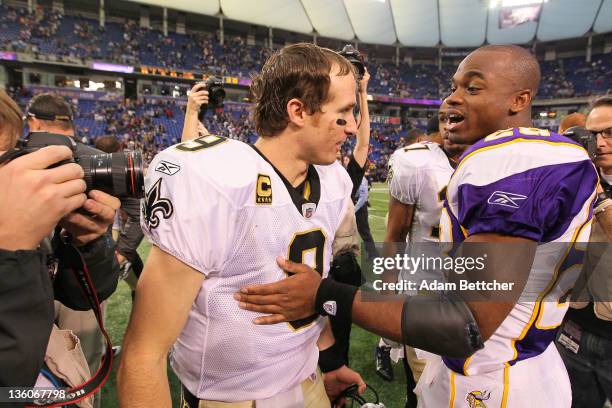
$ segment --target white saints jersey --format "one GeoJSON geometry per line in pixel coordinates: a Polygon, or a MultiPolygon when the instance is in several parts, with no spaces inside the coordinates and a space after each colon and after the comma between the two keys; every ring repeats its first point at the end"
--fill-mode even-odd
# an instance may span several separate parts
{"type": "Polygon", "coordinates": [[[241,287],[278,281],[288,275],[277,266],[276,259],[280,255],[295,262],[308,264],[324,276],[328,274],[332,256],[332,240],[349,203],[352,184],[346,170],[338,163],[327,166],[310,166],[306,181],[298,188],[293,188],[254,147],[234,140],[213,136],[208,136],[171,147],[158,154],[150,165],[146,179],[146,195],[142,221],[145,232],[156,246],[204,274],[206,278],[193,304],[186,324],[173,347],[171,359],[172,367],[186,388],[201,400],[237,401],[265,399],[297,386],[316,370],[318,355],[316,343],[325,320],[314,316],[298,321],[259,327],[251,322],[261,314],[240,309],[233,296],[241,287]]]}
{"type": "Polygon", "coordinates": [[[388,179],[390,195],[402,203],[414,206],[414,214],[410,231],[407,237],[407,242],[439,242],[439,221],[444,199],[444,191],[453,172],[453,169],[446,154],[437,143],[423,142],[413,144],[395,151],[389,160],[389,174],[388,179]]]}
{"type": "Polygon", "coordinates": [[[544,352],[554,339],[557,327],[561,324],[569,303],[566,298],[580,272],[585,245],[576,244],[588,242],[595,190],[598,179],[594,166],[583,148],[566,138],[545,130],[529,128],[517,128],[499,131],[477,142],[466,151],[448,185],[446,202],[441,218],[441,242],[458,244],[471,235],[482,233],[493,233],[529,239],[538,243],[534,261],[525,287],[520,298],[503,322],[485,343],[485,347],[466,359],[443,358],[447,367],[459,374],[472,375],[506,369],[524,360],[538,356],[544,352]]]}

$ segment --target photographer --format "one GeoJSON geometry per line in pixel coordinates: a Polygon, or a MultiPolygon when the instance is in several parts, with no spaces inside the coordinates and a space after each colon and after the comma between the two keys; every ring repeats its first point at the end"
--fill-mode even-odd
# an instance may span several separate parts
{"type": "Polygon", "coordinates": [[[586,128],[592,141],[596,138],[596,148],[594,162],[600,172],[601,184],[597,190],[591,234],[582,272],[572,294],[572,302],[557,336],[557,347],[565,363],[572,385],[573,407],[602,407],[607,399],[612,399],[612,361],[609,356],[612,351],[612,248],[612,199],[610,199],[612,179],[612,97],[608,96],[596,99],[586,120],[586,128]]]}
{"type": "MultiPolygon", "coordinates": [[[[0,182],[4,188],[0,201],[0,291],[2,298],[0,305],[0,359],[2,366],[0,373],[0,386],[33,386],[42,367],[53,324],[53,298],[60,299],[68,306],[85,311],[89,306],[66,259],[56,259],[38,247],[44,240],[60,251],[65,245],[56,233],[51,242],[46,237],[63,228],[62,233],[71,232],[85,259],[100,300],[110,296],[116,285],[116,278],[112,272],[117,270],[109,243],[104,239],[98,239],[98,223],[111,220],[118,203],[112,196],[108,198],[93,191],[89,194],[95,199],[88,199],[84,192],[86,188],[83,169],[78,164],[72,163],[53,168],[48,167],[73,157],[69,148],[61,146],[51,146],[3,163],[0,167],[0,182]],[[84,208],[98,218],[94,223],[83,225],[75,210],[84,208]],[[49,276],[55,271],[53,285],[49,276]]],[[[0,150],[11,150],[23,130],[19,108],[4,92],[0,90],[0,150]]]]}
{"type": "MultiPolygon", "coordinates": [[[[84,262],[90,274],[93,286],[97,292],[100,303],[114,292],[118,280],[119,268],[114,251],[114,244],[108,227],[113,223],[116,210],[120,207],[120,200],[100,190],[92,190],[80,211],[71,213],[59,222],[62,234],[55,234],[49,242],[43,241],[49,251],[58,257],[59,269],[54,282],[56,304],[55,309],[55,318],[57,326],[61,329],[71,329],[78,338],[90,371],[95,374],[100,363],[103,352],[102,335],[95,316],[83,295],[81,287],[70,271],[71,266],[63,256],[65,244],[59,235],[69,233],[72,237],[72,241],[82,254],[84,262]]],[[[29,139],[35,139],[38,132],[47,132],[75,138],[72,109],[63,98],[50,94],[39,94],[33,98],[28,105],[26,114],[27,124],[31,133],[29,139]]],[[[76,141],[76,156],[89,156],[102,152],[76,141]]]]}

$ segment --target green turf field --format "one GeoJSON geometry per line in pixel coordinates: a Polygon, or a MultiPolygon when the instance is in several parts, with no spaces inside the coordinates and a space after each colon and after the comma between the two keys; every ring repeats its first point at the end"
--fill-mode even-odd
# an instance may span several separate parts
{"type": "MultiPolygon", "coordinates": [[[[401,364],[393,366],[396,379],[391,383],[383,381],[376,373],[374,367],[373,352],[379,337],[353,326],[350,354],[351,366],[361,374],[366,381],[379,391],[380,396],[386,407],[395,408],[403,407],[405,392],[405,378],[401,364]]],[[[111,297],[107,310],[106,325],[114,344],[121,344],[131,309],[131,300],[129,288],[125,282],[120,282],[117,292],[111,297]]],[[[379,242],[383,240],[385,229],[384,224],[388,198],[387,189],[385,183],[375,183],[370,192],[370,225],[375,241],[379,242]]],[[[109,380],[102,391],[102,407],[117,407],[115,372],[115,367],[109,380]]],[[[178,383],[169,368],[174,406],[178,406],[178,383]]],[[[144,260],[149,250],[149,245],[143,242],[139,250],[144,260]]]]}

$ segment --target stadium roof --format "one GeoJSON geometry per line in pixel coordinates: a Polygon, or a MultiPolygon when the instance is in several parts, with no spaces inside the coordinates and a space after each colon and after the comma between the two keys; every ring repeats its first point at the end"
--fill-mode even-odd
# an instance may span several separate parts
{"type": "Polygon", "coordinates": [[[612,31],[612,0],[493,0],[498,3],[498,7],[491,7],[491,0],[256,0],[129,0],[136,2],[200,14],[215,16],[222,12],[226,18],[258,25],[307,34],[315,32],[320,36],[350,41],[354,39],[367,43],[392,45],[398,43],[405,46],[433,47],[439,44],[449,47],[477,47],[486,42],[494,44],[523,44],[533,40],[548,41],[579,37],[590,31],[604,33],[612,31]],[[511,3],[536,3],[544,1],[538,21],[529,21],[514,27],[499,29],[501,1],[511,3]]]}

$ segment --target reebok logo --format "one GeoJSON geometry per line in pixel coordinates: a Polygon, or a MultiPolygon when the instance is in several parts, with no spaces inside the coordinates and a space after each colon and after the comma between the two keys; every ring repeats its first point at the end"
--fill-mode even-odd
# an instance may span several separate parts
{"type": "Polygon", "coordinates": [[[175,174],[180,170],[180,166],[167,161],[162,160],[157,166],[155,170],[157,171],[171,176],[175,174]]]}
{"type": "Polygon", "coordinates": [[[496,191],[488,198],[488,204],[505,206],[512,208],[519,208],[522,201],[528,198],[527,196],[518,194],[500,191],[496,191]]]}

